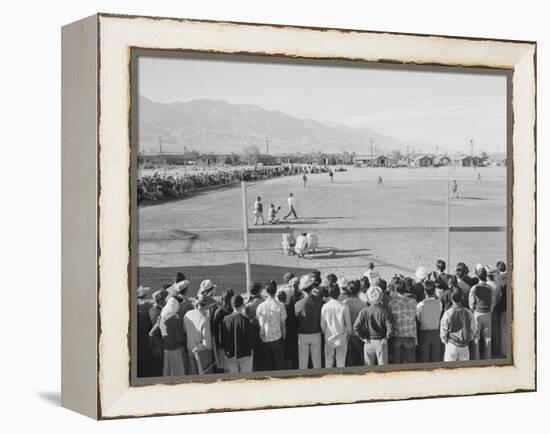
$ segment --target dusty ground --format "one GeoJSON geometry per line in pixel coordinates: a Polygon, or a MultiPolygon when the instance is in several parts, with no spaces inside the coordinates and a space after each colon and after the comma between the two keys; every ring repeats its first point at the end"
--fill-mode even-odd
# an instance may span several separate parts
{"type": "MultiPolygon", "coordinates": [[[[253,279],[264,280],[271,278],[279,279],[287,269],[299,273],[314,268],[354,278],[364,271],[368,262],[373,261],[385,278],[396,272],[410,274],[419,264],[431,269],[436,259],[445,257],[445,181],[451,179],[458,180],[460,199],[451,199],[450,226],[467,227],[489,226],[506,227],[506,168],[479,168],[483,182],[477,183],[473,168],[379,169],[359,168],[336,174],[331,185],[327,174],[309,175],[309,188],[304,188],[300,176],[280,178],[247,185],[247,209],[250,226],[249,236],[253,279]],[[261,196],[264,203],[265,220],[269,203],[283,206],[279,215],[286,214],[286,196],[293,191],[299,219],[277,225],[253,226],[252,205],[257,195],[261,196]],[[314,232],[318,234],[320,251],[303,259],[283,255],[281,248],[281,234],[288,229],[297,232],[314,232]],[[379,174],[384,178],[384,189],[377,189],[376,178],[379,174]]],[[[244,290],[243,217],[240,187],[228,187],[197,194],[182,200],[147,206],[139,208],[139,279],[141,284],[155,288],[171,280],[176,271],[181,270],[191,279],[193,293],[201,279],[210,277],[223,287],[229,286],[238,290],[244,290]]],[[[451,264],[464,260],[472,269],[477,262],[493,264],[506,257],[506,233],[495,228],[490,232],[452,232],[451,237],[451,264]]]]}

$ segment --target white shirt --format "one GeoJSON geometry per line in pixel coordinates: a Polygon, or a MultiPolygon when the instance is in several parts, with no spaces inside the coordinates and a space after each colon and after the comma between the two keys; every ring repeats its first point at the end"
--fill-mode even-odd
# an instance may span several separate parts
{"type": "Polygon", "coordinates": [[[259,211],[260,206],[261,202],[259,201],[255,201],[254,204],[254,211],[257,212],[259,211]]]}
{"type": "Polygon", "coordinates": [[[347,334],[351,334],[352,328],[349,307],[342,302],[331,298],[328,302],[323,305],[321,312],[321,328],[325,336],[325,341],[333,344],[337,346],[345,343],[347,339],[347,334]]]}
{"type": "Polygon", "coordinates": [[[271,297],[270,297],[259,305],[256,311],[256,315],[260,326],[260,337],[263,342],[271,342],[276,341],[282,338],[282,330],[281,325],[287,318],[285,306],[279,301],[271,297]]]}
{"type": "Polygon", "coordinates": [[[295,247],[297,249],[305,249],[307,245],[307,239],[305,236],[301,235],[297,237],[295,247]]]}
{"type": "Polygon", "coordinates": [[[294,198],[289,196],[287,200],[289,208],[292,206],[293,206],[294,198]]]}

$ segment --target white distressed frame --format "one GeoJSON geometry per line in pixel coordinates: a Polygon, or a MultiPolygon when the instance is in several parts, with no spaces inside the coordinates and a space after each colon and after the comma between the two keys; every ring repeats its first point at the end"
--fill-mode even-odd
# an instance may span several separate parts
{"type": "Polygon", "coordinates": [[[430,36],[301,28],[293,27],[99,15],[99,222],[99,282],[98,295],[100,324],[98,350],[99,361],[98,380],[99,418],[110,418],[159,414],[176,414],[228,409],[246,409],[443,396],[509,392],[536,389],[535,324],[535,119],[535,59],[536,47],[534,43],[430,36]],[[513,269],[511,280],[513,288],[513,365],[345,374],[328,374],[320,377],[276,378],[261,381],[244,379],[170,385],[130,386],[128,332],[130,316],[128,282],[129,246],[129,175],[130,159],[129,109],[130,101],[129,80],[130,47],[269,54],[314,58],[341,58],[408,63],[492,67],[513,69],[513,180],[513,269]]]}

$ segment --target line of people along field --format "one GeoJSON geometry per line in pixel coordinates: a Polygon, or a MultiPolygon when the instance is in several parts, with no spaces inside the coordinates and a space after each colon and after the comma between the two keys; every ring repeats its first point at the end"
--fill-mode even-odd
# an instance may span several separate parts
{"type": "Polygon", "coordinates": [[[197,375],[216,373],[243,373],[278,370],[446,362],[497,358],[506,356],[508,344],[506,264],[500,261],[493,267],[477,263],[472,277],[466,263],[457,263],[453,273],[447,273],[445,261],[438,260],[434,270],[428,273],[424,267],[418,267],[413,277],[396,275],[384,280],[372,262],[358,279],[339,277],[331,273],[323,277],[317,269],[299,277],[287,272],[280,281],[254,282],[246,294],[236,294],[232,289],[218,287],[209,279],[203,281],[195,297],[189,297],[190,284],[183,273],[178,273],[174,282],[164,284],[163,289],[151,293],[145,288],[138,288],[138,377],[197,375]]]}

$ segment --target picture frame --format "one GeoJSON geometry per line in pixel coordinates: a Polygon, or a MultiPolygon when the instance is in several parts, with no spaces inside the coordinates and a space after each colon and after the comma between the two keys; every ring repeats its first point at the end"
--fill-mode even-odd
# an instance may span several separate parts
{"type": "Polygon", "coordinates": [[[62,37],[62,405],[90,417],[100,419],[363,402],[530,391],[536,390],[536,282],[535,278],[536,214],[536,42],[301,27],[103,14],[97,14],[63,27],[62,37]],[[136,384],[132,380],[132,271],[131,198],[132,160],[131,99],[132,53],[138,50],[274,57],[323,61],[353,61],[387,65],[406,65],[427,67],[480,68],[507,71],[511,80],[510,167],[509,217],[511,222],[509,273],[512,334],[510,359],[505,363],[483,363],[473,366],[451,366],[416,369],[333,371],[288,377],[266,376],[255,378],[211,378],[188,382],[136,384]]]}

